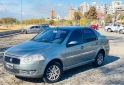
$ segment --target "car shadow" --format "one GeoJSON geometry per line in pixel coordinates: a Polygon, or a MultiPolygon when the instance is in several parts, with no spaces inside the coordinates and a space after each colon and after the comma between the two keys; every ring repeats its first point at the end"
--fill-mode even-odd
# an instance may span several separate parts
{"type": "Polygon", "coordinates": [[[111,43],[113,43],[124,42],[124,38],[122,37],[110,36],[108,36],[109,40],[114,42],[111,43]]]}
{"type": "MultiPolygon", "coordinates": [[[[63,81],[69,78],[74,76],[75,75],[89,70],[95,68],[91,62],[90,64],[84,65],[71,69],[64,72],[62,78],[61,77],[60,81],[63,81]]],[[[17,77],[16,75],[16,78],[21,79],[21,80],[35,83],[39,83],[43,82],[42,78],[29,78],[17,77]]],[[[106,58],[105,56],[105,61],[103,65],[104,66],[108,64],[112,63],[118,60],[120,58],[116,56],[107,56],[106,58]]]]}

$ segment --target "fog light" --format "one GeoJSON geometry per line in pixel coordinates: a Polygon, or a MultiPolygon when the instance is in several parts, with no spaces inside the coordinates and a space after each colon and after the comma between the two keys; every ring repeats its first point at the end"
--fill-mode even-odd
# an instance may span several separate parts
{"type": "Polygon", "coordinates": [[[21,73],[24,74],[35,74],[36,72],[36,70],[22,70],[21,73]]]}
{"type": "Polygon", "coordinates": [[[27,70],[22,70],[21,73],[24,74],[29,74],[29,71],[27,70]]]}
{"type": "Polygon", "coordinates": [[[29,71],[30,74],[32,74],[36,73],[36,70],[32,70],[34,71],[29,71]]]}

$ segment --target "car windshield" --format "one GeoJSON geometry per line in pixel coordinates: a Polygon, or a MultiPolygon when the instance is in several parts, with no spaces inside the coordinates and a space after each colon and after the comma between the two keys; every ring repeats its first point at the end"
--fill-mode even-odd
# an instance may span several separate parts
{"type": "Polygon", "coordinates": [[[69,30],[61,29],[48,29],[42,32],[32,39],[32,40],[40,42],[46,42],[51,43],[55,43],[59,44],[63,42],[68,34],[69,32],[69,30]]]}

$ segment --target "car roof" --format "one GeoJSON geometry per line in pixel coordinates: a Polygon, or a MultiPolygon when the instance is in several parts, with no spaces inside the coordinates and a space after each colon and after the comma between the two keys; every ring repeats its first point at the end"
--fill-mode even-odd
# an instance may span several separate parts
{"type": "Polygon", "coordinates": [[[72,30],[85,28],[90,28],[88,27],[76,26],[59,26],[57,27],[50,27],[53,29],[65,29],[72,30]]]}

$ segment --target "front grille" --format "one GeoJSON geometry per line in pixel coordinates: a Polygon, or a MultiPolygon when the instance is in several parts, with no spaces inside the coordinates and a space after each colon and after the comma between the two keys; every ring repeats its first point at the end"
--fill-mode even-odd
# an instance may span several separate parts
{"type": "Polygon", "coordinates": [[[11,63],[16,64],[20,64],[20,59],[9,57],[5,56],[5,61],[11,63]]]}
{"type": "Polygon", "coordinates": [[[8,71],[13,73],[17,73],[18,74],[19,73],[19,69],[12,69],[8,68],[5,66],[4,68],[8,71]]]}

